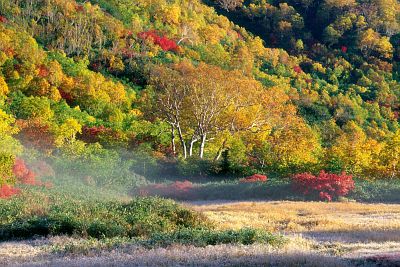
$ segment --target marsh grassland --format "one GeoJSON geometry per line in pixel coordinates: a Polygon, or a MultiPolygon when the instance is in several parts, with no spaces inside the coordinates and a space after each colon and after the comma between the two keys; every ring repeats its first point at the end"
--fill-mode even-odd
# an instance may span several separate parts
{"type": "Polygon", "coordinates": [[[285,242],[279,245],[273,245],[264,243],[201,245],[182,242],[158,245],[145,245],[135,242],[131,239],[118,238],[96,239],[62,236],[20,241],[11,241],[0,243],[0,265],[27,266],[195,266],[378,266],[400,266],[400,205],[390,204],[366,204],[350,202],[342,203],[273,201],[245,201],[241,202],[223,201],[197,201],[183,203],[183,205],[206,216],[218,231],[233,229],[253,228],[283,235],[285,242]]]}

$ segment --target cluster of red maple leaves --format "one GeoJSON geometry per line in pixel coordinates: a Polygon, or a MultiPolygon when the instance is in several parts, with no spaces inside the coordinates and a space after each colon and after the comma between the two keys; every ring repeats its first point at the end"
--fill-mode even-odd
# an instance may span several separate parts
{"type": "Polygon", "coordinates": [[[138,37],[142,39],[146,40],[150,39],[153,43],[160,46],[162,50],[167,51],[178,51],[179,46],[178,46],[176,42],[170,39],[165,36],[160,36],[155,30],[151,30],[151,31],[142,32],[138,34],[138,37]]]}
{"type": "Polygon", "coordinates": [[[343,173],[339,175],[325,172],[326,171],[321,171],[318,176],[316,176],[310,173],[304,173],[298,174],[293,176],[293,184],[294,190],[300,192],[305,195],[318,195],[321,200],[332,201],[332,199],[340,196],[344,196],[354,189],[354,181],[352,175],[347,175],[343,173]]]}
{"type": "Polygon", "coordinates": [[[293,69],[297,74],[301,74],[303,71],[301,67],[299,66],[294,66],[293,69]]]}
{"type": "Polygon", "coordinates": [[[110,130],[102,125],[100,126],[93,126],[91,127],[87,126],[83,126],[82,130],[81,139],[86,142],[89,143],[94,143],[99,141],[99,137],[100,135],[105,133],[110,130]]]}
{"type": "Polygon", "coordinates": [[[6,17],[2,16],[0,16],[0,23],[7,23],[8,21],[6,17]]]}
{"type": "Polygon", "coordinates": [[[0,186],[0,199],[4,199],[9,198],[20,193],[21,191],[22,190],[11,185],[3,184],[5,185],[0,186]]]}
{"type": "MultiPolygon", "coordinates": [[[[48,182],[43,182],[37,179],[37,174],[30,169],[26,164],[24,160],[20,159],[16,159],[13,168],[13,173],[17,180],[17,184],[36,186],[42,186],[47,188],[51,188],[52,184],[48,182]]],[[[0,198],[9,198],[20,193],[21,189],[12,185],[4,184],[0,186],[0,198]]],[[[41,174],[45,176],[50,176],[55,174],[51,167],[44,162],[38,162],[35,167],[41,174]]]]}
{"type": "Polygon", "coordinates": [[[44,65],[40,65],[42,66],[39,66],[38,71],[38,76],[43,78],[47,77],[50,73],[49,69],[44,65]]]}

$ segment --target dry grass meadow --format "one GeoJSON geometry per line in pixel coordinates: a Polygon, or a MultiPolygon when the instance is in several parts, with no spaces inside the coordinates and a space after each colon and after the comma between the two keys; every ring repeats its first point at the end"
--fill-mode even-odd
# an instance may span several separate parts
{"type": "Polygon", "coordinates": [[[215,222],[216,226],[221,229],[249,227],[260,228],[284,234],[289,240],[287,244],[279,248],[274,248],[267,245],[223,245],[200,247],[178,245],[165,248],[156,248],[148,249],[127,243],[116,246],[108,246],[95,240],[91,241],[69,237],[56,237],[28,241],[0,242],[0,265],[15,266],[378,266],[400,266],[400,205],[390,204],[365,204],[349,202],[344,203],[302,202],[275,201],[271,202],[203,202],[184,203],[188,206],[204,214],[215,222]]]}
{"type": "Polygon", "coordinates": [[[203,213],[215,222],[217,227],[223,229],[249,227],[260,228],[275,232],[279,232],[286,235],[290,238],[289,247],[294,247],[303,252],[311,252],[321,255],[326,255],[349,260],[353,259],[358,261],[357,264],[374,265],[375,260],[381,264],[391,266],[395,265],[400,266],[400,205],[394,204],[369,204],[350,202],[340,203],[306,202],[274,201],[270,202],[229,202],[225,203],[195,202],[187,204],[194,209],[203,213]]]}
{"type": "Polygon", "coordinates": [[[238,229],[244,227],[262,228],[272,232],[297,233],[331,233],[335,232],[346,233],[350,237],[360,233],[359,238],[363,238],[378,241],[385,241],[387,237],[393,241],[400,241],[400,235],[390,235],[381,239],[372,233],[393,233],[400,230],[400,205],[394,204],[364,204],[352,202],[341,203],[307,202],[274,201],[270,202],[230,202],[226,203],[204,202],[193,202],[188,205],[194,209],[203,213],[216,222],[217,227],[224,229],[238,229]],[[360,234],[364,232],[364,236],[360,234]]]}

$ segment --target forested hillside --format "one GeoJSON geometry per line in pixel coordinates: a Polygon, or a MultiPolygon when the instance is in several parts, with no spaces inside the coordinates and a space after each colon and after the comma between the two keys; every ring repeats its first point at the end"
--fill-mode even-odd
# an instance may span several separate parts
{"type": "MultiPolygon", "coordinates": [[[[183,175],[209,175],[263,172],[284,176],[306,171],[315,173],[324,170],[339,173],[343,171],[361,178],[394,178],[400,173],[400,132],[399,128],[400,96],[400,4],[395,0],[288,0],[284,1],[246,0],[98,0],[86,1],[64,0],[0,0],[0,185],[15,183],[15,159],[26,153],[40,153],[50,160],[79,162],[80,172],[85,174],[85,165],[106,162],[125,170],[147,175],[179,173],[183,175]]],[[[98,184],[107,183],[109,167],[103,167],[104,174],[92,175],[98,184]]],[[[76,169],[66,168],[71,173],[76,169]]]]}

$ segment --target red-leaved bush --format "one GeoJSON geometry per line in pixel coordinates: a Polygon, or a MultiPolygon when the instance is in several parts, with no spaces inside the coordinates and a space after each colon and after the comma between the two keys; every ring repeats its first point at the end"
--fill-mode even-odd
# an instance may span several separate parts
{"type": "Polygon", "coordinates": [[[244,183],[261,182],[266,182],[268,178],[267,177],[266,175],[257,174],[253,174],[255,175],[249,176],[239,180],[239,182],[244,183]]]}
{"type": "MultiPolygon", "coordinates": [[[[39,180],[37,180],[35,172],[28,168],[24,160],[17,158],[15,161],[13,168],[13,173],[17,179],[17,183],[23,184],[25,185],[42,186],[48,188],[49,188],[53,187],[52,183],[48,182],[43,182],[39,180]]],[[[54,170],[47,163],[43,162],[39,162],[35,164],[34,163],[34,168],[36,168],[41,175],[46,176],[54,176],[54,170]]]]}
{"type": "Polygon", "coordinates": [[[6,199],[11,197],[20,193],[20,189],[14,187],[10,185],[5,184],[1,186],[0,187],[0,199],[6,199]]]}
{"type": "Polygon", "coordinates": [[[82,140],[88,143],[94,143],[99,142],[99,136],[106,133],[106,132],[110,132],[111,129],[107,128],[103,126],[92,126],[94,127],[83,126],[82,131],[82,133],[80,137],[82,140]]]}
{"type": "Polygon", "coordinates": [[[48,76],[50,73],[49,69],[44,65],[40,65],[42,66],[39,66],[38,71],[39,72],[38,75],[39,76],[43,78],[48,76]]]}
{"type": "Polygon", "coordinates": [[[59,89],[59,93],[60,93],[62,99],[63,99],[69,104],[73,103],[73,99],[74,101],[72,94],[68,92],[62,91],[64,90],[59,89]]]}
{"type": "Polygon", "coordinates": [[[7,23],[8,21],[6,17],[2,16],[0,16],[0,23],[7,23]]]}
{"type": "Polygon", "coordinates": [[[303,71],[300,66],[294,66],[293,69],[297,74],[299,74],[303,72],[303,71]]]}
{"type": "Polygon", "coordinates": [[[170,184],[165,184],[161,183],[146,185],[148,186],[143,186],[136,190],[136,193],[141,196],[158,196],[177,199],[186,199],[193,196],[193,192],[194,186],[192,182],[188,181],[177,181],[170,184]]]}
{"type": "Polygon", "coordinates": [[[151,39],[153,43],[158,45],[165,51],[178,51],[178,46],[176,42],[164,36],[159,36],[156,31],[152,30],[153,31],[148,31],[139,33],[138,36],[139,38],[144,39],[151,39]]]}
{"type": "Polygon", "coordinates": [[[18,181],[19,182],[23,184],[30,185],[36,185],[36,177],[35,173],[28,168],[23,159],[16,159],[13,168],[13,172],[18,181]]]}
{"type": "Polygon", "coordinates": [[[353,177],[344,173],[339,175],[325,172],[326,171],[321,171],[317,177],[309,173],[303,173],[294,175],[292,181],[294,190],[300,192],[305,195],[311,195],[318,196],[321,200],[332,201],[332,199],[340,196],[344,196],[354,189],[354,184],[353,177]]]}

